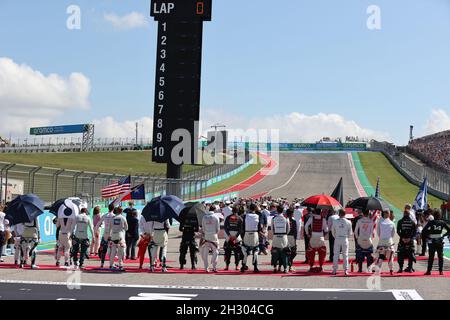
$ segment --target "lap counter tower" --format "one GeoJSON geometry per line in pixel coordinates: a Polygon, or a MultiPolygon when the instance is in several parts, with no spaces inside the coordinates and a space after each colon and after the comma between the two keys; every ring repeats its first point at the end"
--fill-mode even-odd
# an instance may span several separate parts
{"type": "MultiPolygon", "coordinates": [[[[182,177],[182,164],[197,164],[198,142],[198,128],[200,96],[202,48],[203,21],[211,21],[212,0],[151,0],[151,15],[158,23],[157,53],[155,87],[154,118],[152,158],[154,162],[167,164],[167,178],[178,179],[182,177]]],[[[168,186],[168,194],[179,195],[181,189],[168,186]]]]}

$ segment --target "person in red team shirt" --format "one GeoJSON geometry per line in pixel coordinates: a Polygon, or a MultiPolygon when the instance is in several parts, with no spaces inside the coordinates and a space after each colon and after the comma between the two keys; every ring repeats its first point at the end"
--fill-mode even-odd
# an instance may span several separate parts
{"type": "Polygon", "coordinates": [[[306,222],[305,227],[305,232],[309,235],[310,239],[309,246],[307,250],[306,254],[310,267],[310,272],[316,271],[321,272],[323,269],[323,264],[326,256],[326,252],[325,235],[328,231],[327,221],[322,215],[320,209],[316,209],[314,213],[310,219],[306,222]],[[313,266],[314,266],[316,251],[319,256],[319,268],[314,270],[313,266]]]}

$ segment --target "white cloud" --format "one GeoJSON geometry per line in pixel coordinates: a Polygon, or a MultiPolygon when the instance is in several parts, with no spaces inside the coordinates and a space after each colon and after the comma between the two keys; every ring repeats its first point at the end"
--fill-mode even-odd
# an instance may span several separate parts
{"type": "Polygon", "coordinates": [[[30,126],[45,125],[50,123],[52,119],[70,109],[89,109],[89,97],[91,89],[90,81],[87,77],[80,73],[73,73],[66,79],[56,74],[43,75],[42,73],[24,64],[20,65],[8,58],[0,58],[0,109],[2,112],[0,119],[0,128],[4,135],[9,132],[16,133],[22,133],[28,130],[30,126]]]}
{"type": "Polygon", "coordinates": [[[104,14],[104,19],[112,24],[115,28],[123,30],[127,30],[137,28],[145,27],[149,24],[147,19],[143,14],[136,12],[132,12],[123,16],[119,16],[114,13],[104,14]]]}
{"type": "Polygon", "coordinates": [[[203,121],[203,126],[205,131],[209,130],[209,126],[218,122],[226,125],[230,129],[279,129],[280,141],[285,142],[314,142],[319,140],[324,137],[337,138],[339,137],[344,138],[347,136],[357,136],[360,138],[383,140],[390,140],[389,134],[362,127],[354,121],[337,114],[330,114],[320,113],[313,115],[306,115],[301,113],[295,112],[287,114],[276,115],[269,117],[254,117],[250,118],[237,115],[232,115],[222,110],[210,110],[204,110],[203,121]]]}
{"type": "Polygon", "coordinates": [[[153,122],[152,118],[147,117],[143,117],[137,120],[133,120],[117,121],[112,117],[108,116],[101,119],[96,120],[92,121],[95,126],[95,138],[127,138],[131,139],[135,138],[136,122],[138,123],[138,138],[141,139],[147,140],[151,138],[153,129],[153,122]]]}
{"type": "Polygon", "coordinates": [[[450,116],[445,110],[441,109],[433,109],[426,123],[425,128],[425,134],[431,134],[447,130],[450,130],[450,116]]]}
{"type": "MultiPolygon", "coordinates": [[[[206,137],[206,132],[212,130],[210,126],[214,124],[219,123],[227,125],[227,129],[241,130],[256,129],[280,129],[280,141],[285,142],[314,142],[324,137],[328,137],[333,138],[349,136],[357,136],[361,138],[384,140],[391,139],[387,133],[375,131],[367,128],[363,128],[353,121],[336,114],[328,114],[320,113],[316,115],[306,115],[296,112],[283,115],[278,115],[271,117],[259,117],[247,118],[237,115],[232,115],[221,110],[206,109],[203,112],[202,120],[200,124],[200,134],[206,137]]],[[[135,136],[135,123],[139,122],[139,139],[143,138],[146,141],[151,139],[153,130],[153,120],[149,117],[145,117],[135,120],[119,121],[109,116],[104,118],[92,121],[95,125],[95,134],[96,138],[112,138],[133,139],[135,136]]]]}

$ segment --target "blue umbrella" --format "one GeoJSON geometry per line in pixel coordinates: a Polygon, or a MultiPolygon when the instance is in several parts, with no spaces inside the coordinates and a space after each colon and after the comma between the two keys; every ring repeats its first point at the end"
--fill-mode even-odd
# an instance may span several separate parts
{"type": "Polygon", "coordinates": [[[34,221],[38,216],[44,213],[44,202],[37,196],[33,194],[28,194],[24,195],[21,195],[17,197],[12,201],[8,205],[6,211],[6,219],[10,220],[10,225],[15,225],[21,223],[25,223],[34,221]]]}
{"type": "Polygon", "coordinates": [[[182,200],[175,196],[163,196],[161,197],[157,197],[151,200],[144,208],[142,212],[142,216],[148,221],[154,221],[163,222],[168,219],[172,219],[173,218],[179,221],[179,216],[181,212],[185,207],[185,206],[182,200]]]}

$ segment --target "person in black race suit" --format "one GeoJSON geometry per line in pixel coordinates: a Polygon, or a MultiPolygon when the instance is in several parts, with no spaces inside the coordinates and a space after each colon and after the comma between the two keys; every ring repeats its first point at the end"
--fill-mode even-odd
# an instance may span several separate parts
{"type": "Polygon", "coordinates": [[[290,226],[288,235],[288,245],[289,243],[288,252],[288,260],[289,272],[294,271],[295,271],[295,269],[293,265],[295,257],[296,257],[297,253],[297,222],[293,216],[295,211],[290,208],[286,211],[286,215],[290,226]]]}
{"type": "Polygon", "coordinates": [[[415,222],[411,219],[410,215],[411,205],[407,204],[405,207],[404,214],[403,218],[398,221],[397,228],[397,233],[400,238],[398,246],[398,260],[399,268],[398,273],[402,273],[403,271],[411,273],[414,272],[413,265],[416,261],[415,252],[414,242],[414,238],[417,233],[417,226],[415,222]],[[408,259],[408,267],[404,270],[403,269],[404,259],[408,259]]]}
{"type": "Polygon", "coordinates": [[[434,260],[435,253],[437,253],[439,262],[439,271],[440,275],[443,275],[443,266],[444,260],[443,256],[444,244],[444,239],[449,235],[450,229],[447,224],[442,218],[442,214],[440,210],[435,210],[433,214],[435,219],[431,221],[429,221],[422,231],[427,240],[429,251],[428,266],[427,271],[424,275],[431,275],[432,268],[434,260]],[[444,229],[446,231],[443,235],[444,229]]]}
{"type": "Polygon", "coordinates": [[[191,269],[195,271],[198,260],[197,258],[197,254],[199,251],[199,247],[197,242],[195,238],[195,233],[199,232],[200,226],[197,215],[196,213],[191,213],[184,211],[182,211],[179,217],[180,220],[179,231],[182,232],[182,237],[179,250],[180,254],[179,259],[180,269],[184,269],[184,267],[187,263],[186,256],[189,249],[190,254],[191,264],[191,269]]]}
{"type": "Polygon", "coordinates": [[[138,213],[136,209],[132,208],[127,214],[127,218],[126,218],[128,225],[128,229],[126,233],[126,259],[136,260],[136,252],[135,252],[137,241],[139,238],[139,221],[137,217],[138,213]]]}

